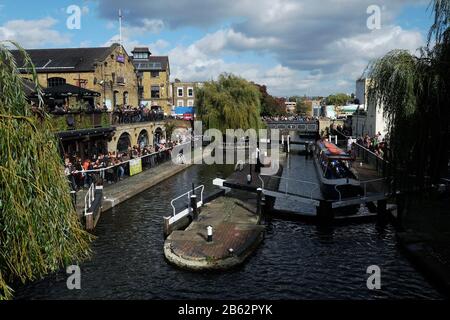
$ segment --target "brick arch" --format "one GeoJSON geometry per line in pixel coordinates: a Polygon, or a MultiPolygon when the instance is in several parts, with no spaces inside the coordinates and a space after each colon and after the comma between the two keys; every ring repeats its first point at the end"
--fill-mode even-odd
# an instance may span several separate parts
{"type": "Polygon", "coordinates": [[[138,135],[137,140],[137,145],[140,145],[142,142],[144,145],[148,145],[151,143],[149,131],[147,128],[142,128],[144,129],[141,129],[138,135]]]}
{"type": "Polygon", "coordinates": [[[117,141],[117,145],[116,149],[119,151],[123,152],[133,145],[132,142],[132,135],[127,132],[122,132],[118,138],[117,141]]]}

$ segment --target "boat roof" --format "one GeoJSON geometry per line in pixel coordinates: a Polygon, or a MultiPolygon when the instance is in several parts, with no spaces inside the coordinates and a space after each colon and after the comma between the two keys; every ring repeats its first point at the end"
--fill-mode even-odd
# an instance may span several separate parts
{"type": "Polygon", "coordinates": [[[319,141],[318,144],[321,150],[327,157],[331,159],[348,160],[352,160],[352,157],[343,150],[338,147],[334,144],[327,141],[319,141]]]}

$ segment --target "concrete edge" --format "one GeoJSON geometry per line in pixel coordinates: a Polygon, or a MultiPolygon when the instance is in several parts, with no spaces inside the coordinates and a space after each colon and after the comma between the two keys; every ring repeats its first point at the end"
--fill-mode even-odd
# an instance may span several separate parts
{"type": "Polygon", "coordinates": [[[222,270],[230,269],[238,266],[244,263],[257,249],[264,238],[264,229],[262,229],[259,235],[255,239],[244,251],[241,255],[237,256],[232,256],[222,259],[212,261],[208,261],[206,258],[202,259],[198,259],[180,256],[174,253],[172,249],[170,240],[166,240],[164,244],[164,254],[168,262],[180,268],[189,270],[193,271],[222,270]]]}

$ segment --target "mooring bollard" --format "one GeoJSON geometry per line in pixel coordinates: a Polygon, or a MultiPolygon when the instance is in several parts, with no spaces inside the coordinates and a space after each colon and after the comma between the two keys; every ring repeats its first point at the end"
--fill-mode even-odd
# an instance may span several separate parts
{"type": "Polygon", "coordinates": [[[70,192],[72,199],[72,201],[75,209],[76,207],[76,191],[73,190],[71,191],[70,192]]]}
{"type": "Polygon", "coordinates": [[[163,231],[164,235],[164,239],[168,237],[170,235],[171,231],[170,221],[170,217],[166,217],[162,218],[164,219],[163,231]]]}
{"type": "Polygon", "coordinates": [[[212,242],[213,230],[212,226],[208,225],[210,226],[207,226],[207,242],[212,242]]]}
{"type": "Polygon", "coordinates": [[[190,205],[192,209],[192,214],[193,220],[197,220],[198,218],[197,198],[197,197],[194,193],[194,195],[191,195],[190,200],[190,205]]]}

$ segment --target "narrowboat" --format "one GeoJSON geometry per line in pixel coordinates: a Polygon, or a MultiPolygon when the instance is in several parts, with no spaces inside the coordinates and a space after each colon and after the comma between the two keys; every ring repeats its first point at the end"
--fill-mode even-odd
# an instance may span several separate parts
{"type": "Polygon", "coordinates": [[[315,166],[318,174],[322,193],[326,199],[334,200],[355,197],[362,193],[362,189],[359,181],[351,167],[353,162],[352,156],[348,154],[334,144],[327,141],[319,140],[316,145],[314,157],[315,166]]]}

